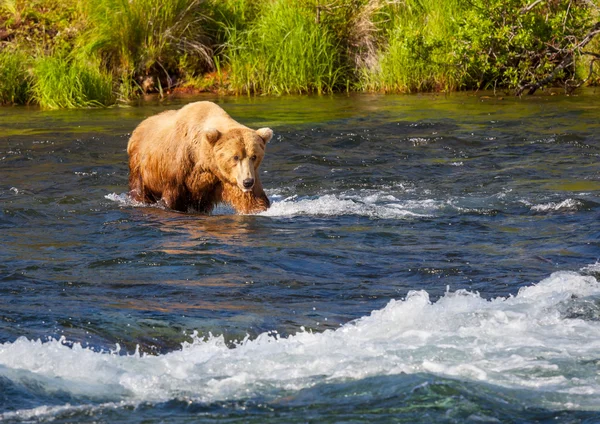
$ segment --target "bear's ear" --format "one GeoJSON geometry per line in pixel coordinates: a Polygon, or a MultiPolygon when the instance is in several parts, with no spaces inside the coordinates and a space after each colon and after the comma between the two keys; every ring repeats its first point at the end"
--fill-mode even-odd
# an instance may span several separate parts
{"type": "Polygon", "coordinates": [[[273,131],[269,128],[261,128],[257,130],[256,131],[256,132],[263,140],[266,143],[270,141],[273,135],[273,131]]]}
{"type": "Polygon", "coordinates": [[[208,128],[204,133],[207,141],[212,145],[214,145],[219,138],[220,138],[221,134],[218,130],[213,128],[208,128]]]}

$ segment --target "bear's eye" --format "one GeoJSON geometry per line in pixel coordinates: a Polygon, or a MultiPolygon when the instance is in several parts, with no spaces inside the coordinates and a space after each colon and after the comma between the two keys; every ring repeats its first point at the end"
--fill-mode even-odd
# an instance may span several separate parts
{"type": "Polygon", "coordinates": [[[255,161],[257,158],[256,154],[255,156],[254,154],[251,158],[252,161],[255,161]]]}
{"type": "Polygon", "coordinates": [[[237,161],[235,162],[239,161],[239,157],[240,156],[236,155],[233,157],[234,161],[237,161]]]}

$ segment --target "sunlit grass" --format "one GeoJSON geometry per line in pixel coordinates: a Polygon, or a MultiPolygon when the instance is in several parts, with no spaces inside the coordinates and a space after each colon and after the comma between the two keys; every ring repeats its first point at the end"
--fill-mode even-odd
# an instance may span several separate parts
{"type": "Polygon", "coordinates": [[[371,68],[362,70],[362,87],[368,91],[405,92],[440,90],[452,90],[461,87],[461,76],[453,56],[452,32],[463,11],[464,3],[454,0],[440,2],[433,0],[409,0],[380,9],[379,13],[386,16],[378,18],[384,22],[385,43],[379,52],[377,65],[371,68]]]}
{"type": "Polygon", "coordinates": [[[0,53],[0,104],[24,104],[29,102],[30,98],[30,91],[31,79],[27,70],[27,57],[23,52],[5,50],[0,53]]]}
{"type": "Polygon", "coordinates": [[[267,4],[257,20],[248,31],[238,31],[233,29],[229,39],[229,47],[230,83],[233,90],[240,93],[261,93],[281,94],[314,92],[321,93],[334,91],[343,81],[344,71],[334,39],[325,27],[317,24],[314,17],[298,4],[283,0],[276,0],[267,4]]]}
{"type": "Polygon", "coordinates": [[[48,109],[71,108],[108,105],[113,103],[112,82],[111,76],[101,72],[97,66],[60,56],[43,56],[36,59],[33,67],[34,81],[32,92],[33,99],[43,108],[48,109]]]}
{"type": "MultiPolygon", "coordinates": [[[[524,0],[393,0],[167,0],[0,0],[0,21],[5,25],[0,50],[0,103],[38,103],[46,108],[80,107],[130,101],[144,93],[157,92],[162,96],[179,89],[192,92],[205,90],[254,94],[276,94],[323,93],[352,90],[393,93],[501,88],[510,90],[545,80],[562,59],[557,53],[570,51],[598,21],[599,8],[579,2],[528,2],[524,0]],[[537,7],[523,11],[531,3],[537,7]]],[[[572,64],[557,73],[554,85],[577,87],[585,83],[600,83],[597,52],[600,48],[599,35],[582,51],[572,50],[572,64]]]]}
{"type": "MultiPolygon", "coordinates": [[[[212,52],[203,30],[202,0],[89,0],[87,10],[87,15],[90,29],[84,36],[84,45],[86,53],[99,56],[105,68],[112,74],[122,79],[122,83],[139,83],[144,78],[149,76],[156,79],[156,86],[169,87],[177,83],[177,79],[186,75],[192,77],[196,74],[213,68],[212,52]]],[[[130,94],[131,87],[120,90],[126,94],[130,94]]]]}

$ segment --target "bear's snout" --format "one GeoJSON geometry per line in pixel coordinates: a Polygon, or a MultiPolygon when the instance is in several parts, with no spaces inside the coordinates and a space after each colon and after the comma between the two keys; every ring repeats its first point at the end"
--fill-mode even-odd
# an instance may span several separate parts
{"type": "Polygon", "coordinates": [[[248,178],[244,180],[243,181],[243,187],[248,190],[252,188],[254,184],[254,179],[252,178],[248,178]]]}

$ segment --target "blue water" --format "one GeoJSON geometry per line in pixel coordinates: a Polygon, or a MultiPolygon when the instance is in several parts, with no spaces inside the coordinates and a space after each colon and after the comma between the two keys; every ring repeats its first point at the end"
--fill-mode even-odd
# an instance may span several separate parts
{"type": "Polygon", "coordinates": [[[0,119],[0,421],[7,422],[445,422],[600,422],[600,96],[588,90],[577,96],[489,97],[479,94],[404,96],[359,95],[323,97],[242,98],[181,98],[116,108],[49,112],[20,107],[3,109],[0,119]],[[261,168],[261,180],[273,204],[266,213],[239,217],[223,205],[210,216],[177,213],[160,207],[141,206],[127,198],[127,140],[134,127],[147,116],[200,99],[216,101],[237,120],[254,128],[269,126],[276,132],[261,168]]]}

